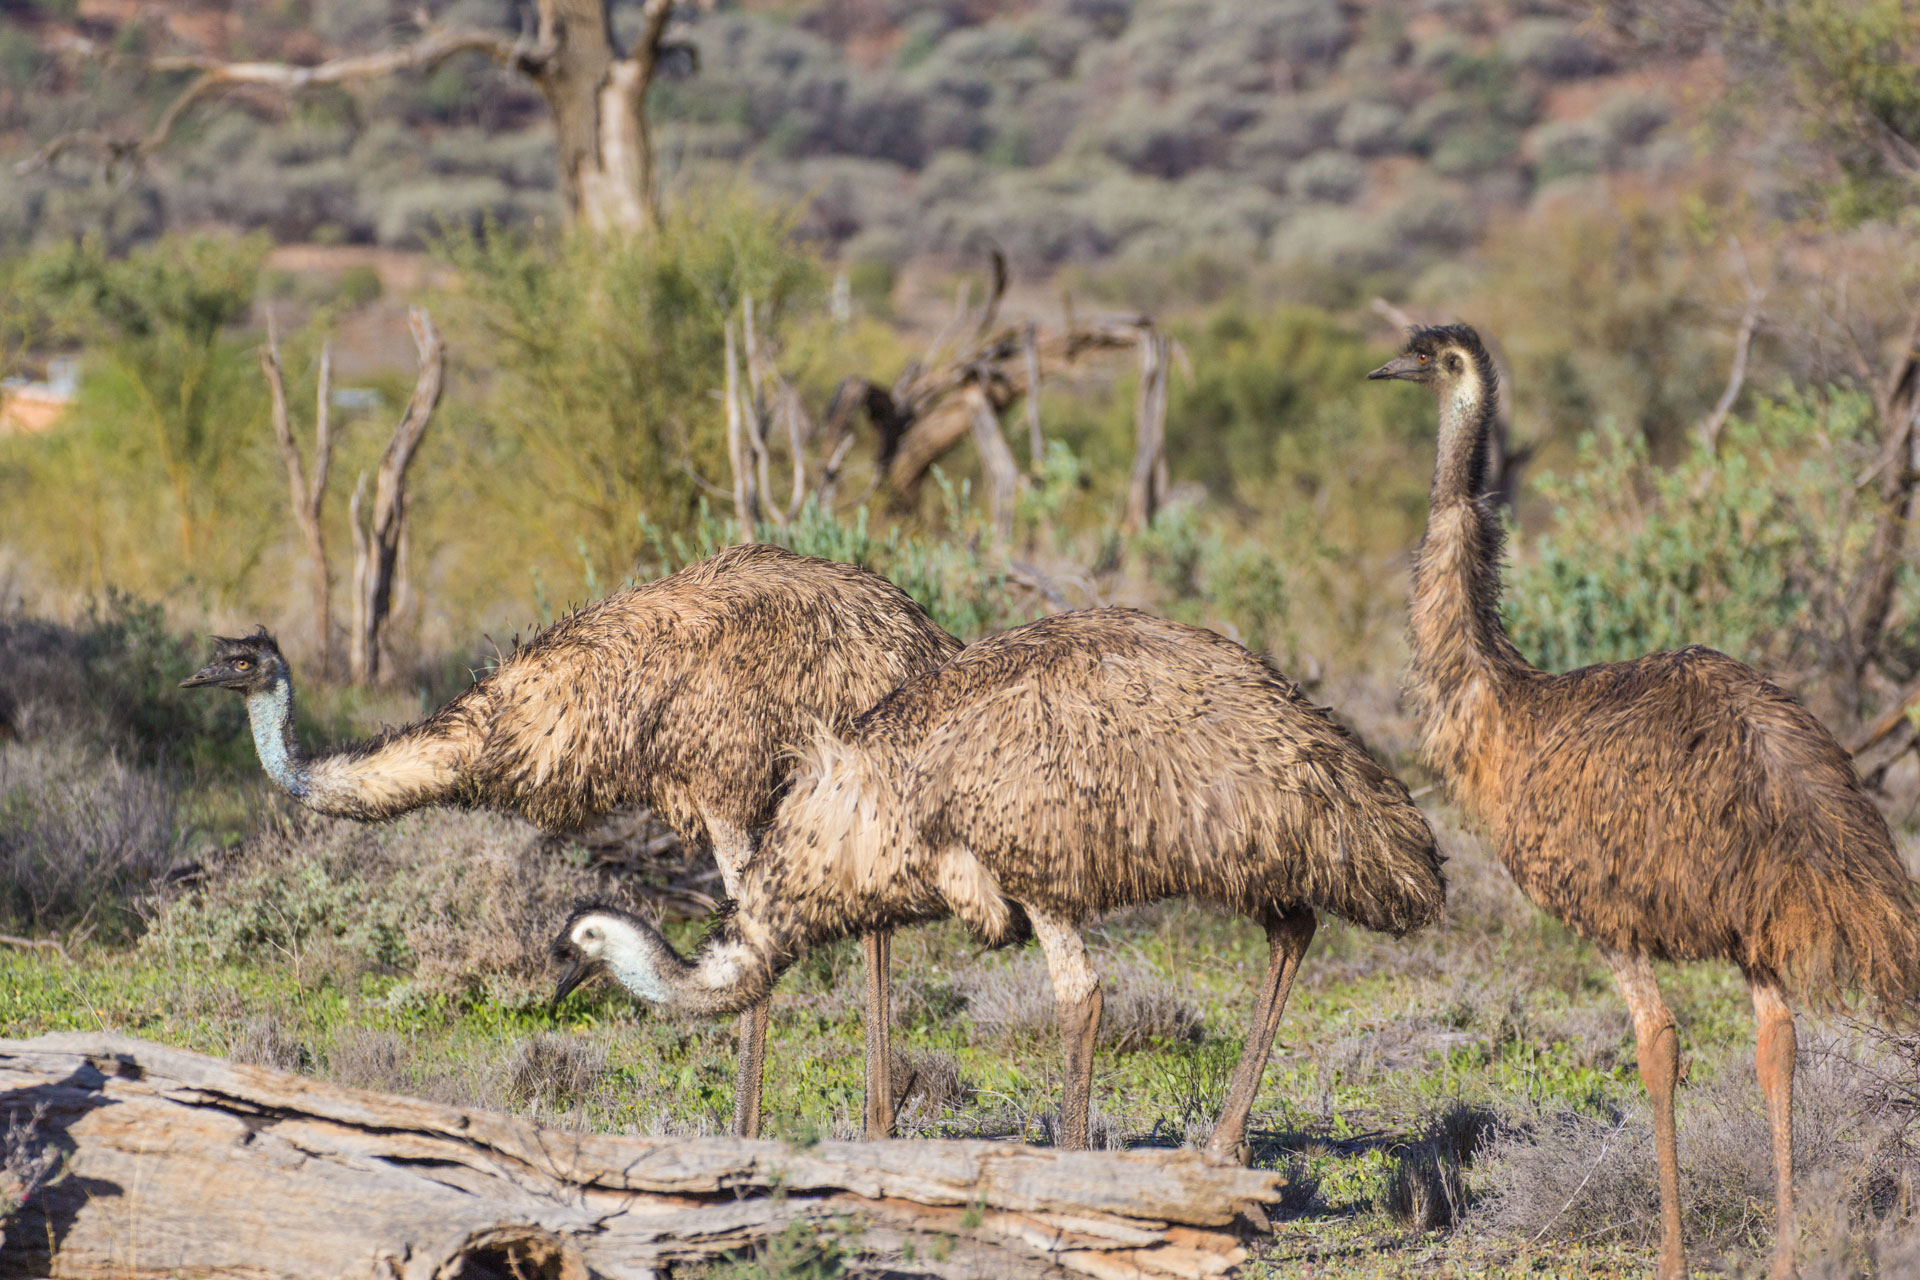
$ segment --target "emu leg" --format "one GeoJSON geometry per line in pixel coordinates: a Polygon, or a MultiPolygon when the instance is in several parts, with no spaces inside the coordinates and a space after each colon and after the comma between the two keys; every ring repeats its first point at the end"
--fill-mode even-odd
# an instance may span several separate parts
{"type": "Polygon", "coordinates": [[[1793,1259],[1796,1236],[1793,1184],[1794,1159],[1792,1117],[1792,1100],[1797,1041],[1793,1014],[1780,987],[1770,980],[1751,976],[1749,980],[1758,1025],[1756,1067],[1771,1130],[1776,1186],[1776,1245],[1770,1273],[1771,1280],[1788,1280],[1796,1274],[1793,1259]]]}
{"type": "MultiPolygon", "coordinates": [[[[738,1137],[757,1138],[760,1132],[766,1034],[769,1026],[771,997],[740,1014],[735,1110],[732,1131],[738,1137]]],[[[701,810],[707,825],[710,843],[728,898],[736,898],[741,876],[754,851],[751,836],[744,830],[701,810]]]]}
{"type": "Polygon", "coordinates": [[[1102,997],[1098,978],[1078,929],[1065,918],[1049,915],[1027,904],[1029,918],[1046,956],[1055,991],[1056,1011],[1065,1050],[1065,1084],[1057,1146],[1066,1150],[1086,1150],[1090,1145],[1090,1118],[1094,1044],[1101,1015],[1102,997]]]}
{"type": "Polygon", "coordinates": [[[1270,949],[1269,963],[1263,985],[1256,999],[1250,1028],[1219,1120],[1204,1150],[1208,1160],[1250,1164],[1251,1152],[1245,1141],[1246,1126],[1299,965],[1316,931],[1317,921],[1311,908],[1298,908],[1269,916],[1264,922],[1270,949]]]}
{"type": "Polygon", "coordinates": [[[771,997],[740,1014],[739,1022],[739,1051],[736,1082],[736,1102],[732,1132],[737,1137],[758,1138],[760,1130],[765,1047],[770,1015],[771,997]]]}
{"type": "Polygon", "coordinates": [[[1659,991],[1650,962],[1644,957],[1615,954],[1608,956],[1618,984],[1628,1004],[1635,1028],[1639,1071],[1650,1098],[1655,1132],[1660,1192],[1662,1239],[1657,1271],[1659,1280],[1685,1280],[1685,1263],[1681,1221],[1674,1098],[1680,1067],[1676,1024],[1659,991]]]}
{"type": "Polygon", "coordinates": [[[892,1054],[890,1032],[890,933],[882,931],[868,935],[865,940],[867,968],[865,1033],[865,1137],[871,1141],[893,1137],[895,1109],[892,1093],[892,1054]]]}

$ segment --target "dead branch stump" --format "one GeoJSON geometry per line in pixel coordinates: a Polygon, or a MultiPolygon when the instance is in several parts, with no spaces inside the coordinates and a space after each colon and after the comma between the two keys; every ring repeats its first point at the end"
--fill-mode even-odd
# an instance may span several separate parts
{"type": "Polygon", "coordinates": [[[63,1034],[0,1043],[0,1128],[38,1116],[29,1146],[61,1153],[64,1168],[3,1225],[0,1276],[137,1277],[217,1273],[271,1279],[357,1276],[433,1280],[496,1274],[570,1279],[665,1276],[675,1264],[708,1261],[803,1223],[891,1273],[954,1277],[1208,1277],[1231,1273],[1246,1256],[1230,1227],[1236,1215],[1275,1197],[1283,1181],[1278,1173],[1206,1165],[1195,1152],[1070,1153],[986,1141],[826,1142],[809,1147],[725,1138],[659,1139],[564,1132],[508,1117],[367,1092],[108,1034],[63,1034]]]}

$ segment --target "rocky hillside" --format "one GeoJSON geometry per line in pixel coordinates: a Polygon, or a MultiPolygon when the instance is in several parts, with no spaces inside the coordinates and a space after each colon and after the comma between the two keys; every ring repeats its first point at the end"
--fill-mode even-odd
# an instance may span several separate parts
{"type": "MultiPolygon", "coordinates": [[[[1638,170],[1658,179],[1694,162],[1682,125],[1712,88],[1711,66],[1625,55],[1579,21],[1579,6],[1524,0],[1430,0],[1418,5],[1316,0],[724,0],[713,12],[689,12],[682,33],[698,52],[698,70],[663,83],[654,97],[669,180],[743,172],[772,193],[805,200],[807,228],[851,258],[896,263],[919,255],[968,253],[989,237],[1029,271],[1073,263],[1263,260],[1348,277],[1417,266],[1473,243],[1496,216],[1600,170],[1638,170]]],[[[0,243],[12,245],[95,226],[130,242],[172,226],[213,223],[266,229],[281,240],[416,245],[445,220],[521,222],[559,215],[543,107],[528,88],[476,58],[357,90],[313,93],[291,105],[240,96],[199,112],[149,171],[104,184],[82,159],[0,188],[0,243]]],[[[3,0],[0,20],[0,154],[16,159],[53,132],[106,119],[125,129],[155,115],[173,87],[119,67],[51,58],[45,47],[74,34],[133,53],[178,50],[308,61],[405,37],[408,0],[283,0],[279,3],[3,0]]],[[[505,0],[457,0],[435,8],[442,20],[514,27],[517,6],[505,0]]]]}

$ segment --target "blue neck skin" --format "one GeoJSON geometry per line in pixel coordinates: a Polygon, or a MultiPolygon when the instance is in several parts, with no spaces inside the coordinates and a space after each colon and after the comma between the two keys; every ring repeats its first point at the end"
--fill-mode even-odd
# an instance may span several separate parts
{"type": "Polygon", "coordinates": [[[292,719],[292,692],[290,683],[283,675],[267,689],[249,696],[246,705],[257,753],[266,772],[274,781],[293,796],[303,798],[308,794],[308,775],[294,742],[292,719]]]}

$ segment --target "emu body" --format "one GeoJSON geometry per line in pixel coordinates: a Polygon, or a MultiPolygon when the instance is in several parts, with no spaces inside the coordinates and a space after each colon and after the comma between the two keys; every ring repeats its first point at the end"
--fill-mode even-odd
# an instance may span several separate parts
{"type": "MultiPolygon", "coordinates": [[[[908,677],[936,666],[960,648],[919,605],[886,580],[863,569],[755,544],[732,548],[662,579],[618,592],[552,624],[430,717],[357,744],[310,756],[294,737],[291,674],[272,637],[222,639],[212,662],[184,684],[225,686],[244,693],[259,757],[272,780],[316,812],[362,820],[380,820],[435,803],[516,811],[549,831],[574,829],[619,807],[647,805],[685,839],[710,843],[731,896],[752,853],[752,834],[770,819],[796,750],[822,725],[845,726],[908,677]]],[[[741,1088],[734,1127],[749,1136],[757,1130],[765,1008],[744,1019],[741,1088]]],[[[869,1120],[893,1116],[881,1088],[871,1103],[869,1120]]],[[[869,959],[884,961],[884,940],[869,940],[869,959]]]]}
{"type": "Polygon", "coordinates": [[[1634,1017],[1640,1071],[1654,1105],[1662,1205],[1661,1277],[1684,1273],[1673,1105],[1679,1059],[1676,1027],[1655,982],[1651,961],[1723,958],[1739,965],[1752,992],[1759,1026],[1758,1072],[1773,1133],[1777,1180],[1775,1277],[1791,1275],[1793,1234],[1791,1112],[1794,1030],[1787,995],[1827,1004],[1859,988],[1895,1017],[1911,1017],[1920,994],[1920,912],[1883,817],[1862,788],[1849,758],[1819,722],[1784,691],[1726,655],[1699,646],[1555,675],[1533,668],[1512,644],[1499,621],[1501,526],[1479,489],[1496,386],[1492,364],[1473,330],[1456,326],[1415,331],[1404,354],[1369,377],[1403,378],[1429,387],[1440,403],[1439,449],[1427,528],[1413,571],[1411,692],[1421,715],[1423,754],[1488,831],[1506,868],[1530,898],[1604,950],[1634,1017]]]}
{"type": "Polygon", "coordinates": [[[901,685],[842,734],[824,733],[810,745],[743,884],[734,916],[689,962],[643,923],[596,906],[577,911],[555,943],[557,959],[571,963],[562,991],[597,967],[658,1003],[717,1014],[763,1001],[778,975],[810,946],[837,937],[956,915],[991,945],[1017,940],[1029,923],[1048,957],[1068,1064],[1061,1143],[1088,1144],[1093,1035],[1102,1009],[1099,981],[1079,935],[1080,925],[1112,909],[1178,896],[1257,919],[1269,932],[1270,966],[1225,1110],[1208,1148],[1218,1157],[1236,1155],[1293,976],[1322,910],[1397,935],[1435,920],[1445,896],[1433,834],[1402,786],[1339,725],[1266,664],[1218,635],[1123,609],[1055,616],[972,644],[948,664],[901,685]]]}

